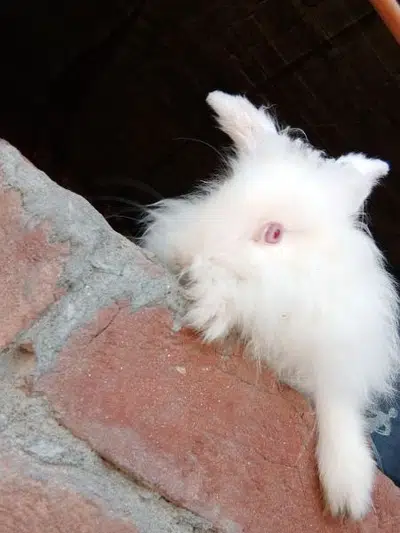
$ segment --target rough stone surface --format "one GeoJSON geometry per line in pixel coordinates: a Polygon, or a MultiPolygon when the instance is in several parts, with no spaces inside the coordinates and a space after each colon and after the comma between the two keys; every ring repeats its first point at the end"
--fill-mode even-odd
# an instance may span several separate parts
{"type": "MultiPolygon", "coordinates": [[[[68,247],[61,244],[48,242],[48,229],[44,226],[30,227],[29,221],[24,222],[20,195],[14,191],[1,191],[0,194],[0,269],[1,274],[0,289],[0,315],[2,319],[0,333],[0,349],[6,346],[21,331],[27,327],[51,304],[56,300],[59,295],[57,288],[57,282],[60,276],[68,247]]],[[[0,169],[0,184],[1,182],[1,167],[0,169]]]]}
{"type": "MultiPolygon", "coordinates": [[[[194,526],[198,528],[196,533],[205,533],[212,530],[202,519],[169,504],[156,493],[134,483],[128,478],[105,463],[81,441],[75,438],[52,417],[45,400],[34,395],[27,396],[20,390],[2,381],[0,385],[0,396],[2,400],[0,408],[0,459],[13,457],[13,462],[20,465],[25,477],[45,482],[51,481],[71,492],[79,494],[98,507],[105,507],[112,516],[134,523],[140,533],[193,533],[194,526]],[[17,463],[15,457],[17,451],[17,463]]],[[[2,477],[0,472],[0,487],[2,477]]]]}
{"type": "Polygon", "coordinates": [[[377,479],[373,510],[363,523],[353,524],[332,519],[323,514],[314,457],[314,415],[305,401],[294,391],[277,383],[271,373],[243,357],[239,346],[204,346],[193,333],[179,327],[183,305],[176,282],[137,247],[115,232],[85,200],[61,188],[35,168],[8,144],[0,141],[0,241],[3,251],[0,269],[0,531],[19,532],[180,533],[337,533],[393,533],[400,528],[400,490],[380,474],[377,479]]]}
{"type": "Polygon", "coordinates": [[[58,243],[67,243],[71,254],[65,263],[59,286],[66,291],[66,296],[43,317],[35,325],[29,333],[29,340],[35,343],[39,355],[38,364],[41,369],[49,365],[74,329],[91,318],[97,309],[113,303],[117,297],[129,299],[133,308],[137,308],[157,302],[164,302],[173,309],[180,305],[172,279],[146,257],[141,251],[125,238],[113,231],[101,215],[83,198],[56,185],[42,172],[36,169],[14,148],[4,141],[0,141],[0,174],[3,184],[14,191],[22,191],[24,211],[21,224],[36,227],[44,223],[48,225],[51,239],[58,243]]]}
{"type": "Polygon", "coordinates": [[[0,492],[0,530],[5,533],[137,533],[137,529],[132,525],[121,520],[110,517],[105,510],[98,507],[80,495],[70,491],[51,482],[36,481],[23,474],[26,467],[23,462],[12,456],[3,455],[0,459],[0,473],[1,477],[0,492]]]}
{"type": "MultiPolygon", "coordinates": [[[[292,532],[295,521],[300,531],[317,532],[341,530],[336,522],[322,516],[313,456],[314,446],[312,416],[306,403],[296,394],[277,385],[266,371],[260,374],[252,363],[244,361],[239,352],[226,357],[214,347],[206,347],[188,331],[171,332],[172,320],[168,311],[160,308],[146,309],[132,314],[126,305],[116,305],[100,312],[95,321],[72,338],[66,348],[60,353],[57,365],[37,382],[38,390],[46,393],[62,423],[87,442],[106,459],[162,493],[167,498],[199,514],[227,533],[247,531],[262,533],[268,523],[271,531],[292,532]]],[[[379,531],[379,514],[371,514],[362,527],[348,527],[349,531],[379,531]]]]}

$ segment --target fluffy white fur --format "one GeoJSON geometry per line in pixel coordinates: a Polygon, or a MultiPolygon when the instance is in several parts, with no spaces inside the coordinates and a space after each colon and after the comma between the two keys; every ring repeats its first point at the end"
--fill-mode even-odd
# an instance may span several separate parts
{"type": "Polygon", "coordinates": [[[352,153],[336,160],[328,158],[302,141],[294,138],[290,130],[280,130],[268,112],[253,106],[246,98],[216,91],[209,94],[207,101],[216,113],[220,126],[234,140],[235,152],[221,177],[185,197],[161,201],[150,208],[142,243],[174,272],[185,279],[189,301],[188,324],[203,334],[206,341],[226,338],[232,331],[238,332],[253,354],[274,369],[281,378],[312,398],[316,408],[319,436],[317,454],[320,476],[327,504],[334,515],[346,513],[356,520],[362,518],[370,507],[375,467],[364,425],[364,411],[377,395],[388,393],[399,363],[398,302],[394,283],[386,271],[383,258],[362,220],[363,206],[373,187],[390,170],[386,162],[352,153]],[[263,227],[270,222],[281,223],[284,228],[283,238],[276,245],[263,242],[263,227]]]}

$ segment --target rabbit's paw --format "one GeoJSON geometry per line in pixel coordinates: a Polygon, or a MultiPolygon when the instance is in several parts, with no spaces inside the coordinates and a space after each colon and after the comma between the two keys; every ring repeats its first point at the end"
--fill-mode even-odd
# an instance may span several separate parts
{"type": "Polygon", "coordinates": [[[333,516],[345,515],[354,520],[361,520],[368,512],[371,505],[371,499],[375,470],[375,464],[367,446],[364,448],[358,449],[356,453],[348,454],[345,461],[337,461],[335,455],[332,455],[328,463],[324,465],[323,471],[321,475],[321,481],[323,486],[326,504],[333,516]]]}

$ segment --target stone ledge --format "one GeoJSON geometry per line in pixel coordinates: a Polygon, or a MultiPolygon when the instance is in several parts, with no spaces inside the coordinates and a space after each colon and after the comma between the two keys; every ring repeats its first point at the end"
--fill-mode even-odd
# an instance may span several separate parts
{"type": "Polygon", "coordinates": [[[0,259],[1,292],[0,425],[0,468],[5,471],[0,484],[5,503],[0,510],[0,519],[10,531],[24,531],[30,522],[43,531],[64,530],[154,533],[185,532],[263,533],[394,532],[400,528],[400,492],[386,477],[378,475],[374,500],[375,510],[360,524],[343,523],[323,515],[314,458],[314,417],[305,401],[295,392],[278,384],[267,370],[260,371],[237,350],[226,351],[220,346],[204,346],[194,334],[178,327],[182,303],[174,280],[134,245],[113,231],[99,214],[83,199],[57,186],[6,142],[0,142],[0,238],[4,253],[0,259]],[[72,523],[61,508],[63,501],[77,506],[78,522],[72,523]],[[60,525],[57,516],[65,516],[60,525]]]}

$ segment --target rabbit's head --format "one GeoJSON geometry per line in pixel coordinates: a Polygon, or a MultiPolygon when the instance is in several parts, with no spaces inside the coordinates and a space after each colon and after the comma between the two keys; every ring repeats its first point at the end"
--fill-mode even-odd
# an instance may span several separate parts
{"type": "Polygon", "coordinates": [[[246,98],[215,91],[209,94],[207,101],[214,111],[221,128],[234,142],[234,153],[223,176],[188,196],[159,202],[150,212],[147,229],[143,238],[144,246],[152,251],[172,270],[186,279],[189,298],[194,302],[188,316],[191,325],[204,332],[207,340],[226,336],[232,328],[239,327],[245,316],[252,312],[255,302],[254,296],[264,291],[266,298],[281,298],[281,292],[302,283],[302,276],[318,266],[322,257],[334,259],[341,252],[340,244],[360,228],[359,219],[363,206],[373,187],[389,170],[387,163],[380,160],[368,158],[361,154],[349,154],[338,159],[328,158],[294,135],[291,129],[279,129],[273,117],[267,110],[253,106],[246,98]]]}

